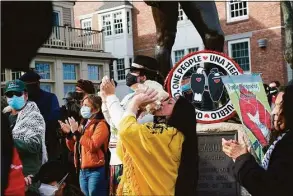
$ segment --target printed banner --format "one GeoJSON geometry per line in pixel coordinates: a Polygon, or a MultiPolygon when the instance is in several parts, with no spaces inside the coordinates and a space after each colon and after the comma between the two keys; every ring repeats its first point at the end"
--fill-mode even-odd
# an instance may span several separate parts
{"type": "Polygon", "coordinates": [[[252,147],[256,153],[259,164],[264,156],[263,147],[267,146],[269,141],[270,132],[271,126],[271,122],[270,115],[271,111],[262,81],[262,80],[259,74],[253,74],[251,75],[227,76],[223,76],[222,80],[228,92],[231,101],[238,115],[242,122],[246,127],[246,133],[250,142],[251,142],[252,147]]]}

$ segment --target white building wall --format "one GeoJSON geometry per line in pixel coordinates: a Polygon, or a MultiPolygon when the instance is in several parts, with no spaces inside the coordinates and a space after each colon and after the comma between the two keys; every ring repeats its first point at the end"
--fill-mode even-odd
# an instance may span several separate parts
{"type": "MultiPolygon", "coordinates": [[[[119,58],[124,58],[124,64],[125,68],[129,68],[130,66],[130,57],[132,60],[134,55],[133,42],[132,27],[131,8],[124,6],[126,7],[122,7],[119,9],[114,9],[109,11],[105,10],[104,10],[99,13],[99,19],[100,29],[102,29],[102,15],[115,12],[120,11],[122,12],[123,24],[123,33],[121,34],[116,35],[104,36],[105,38],[105,51],[110,53],[116,58],[121,59],[119,58]],[[127,16],[126,14],[128,10],[130,13],[130,31],[128,34],[127,21],[127,16]]],[[[125,85],[125,79],[123,80],[118,80],[117,71],[117,62],[115,61],[113,62],[114,78],[117,83],[116,92],[116,94],[120,100],[122,100],[124,96],[128,94],[130,92],[130,88],[125,85]]],[[[126,69],[125,76],[128,72],[126,69]]]]}
{"type": "Polygon", "coordinates": [[[196,29],[191,22],[191,21],[184,17],[184,20],[180,21],[178,21],[177,26],[177,32],[175,42],[172,49],[172,57],[173,65],[175,62],[175,58],[174,51],[179,50],[185,50],[185,55],[189,54],[188,53],[188,49],[191,48],[199,48],[199,50],[203,50],[204,49],[204,45],[202,40],[199,34],[196,29]]]}

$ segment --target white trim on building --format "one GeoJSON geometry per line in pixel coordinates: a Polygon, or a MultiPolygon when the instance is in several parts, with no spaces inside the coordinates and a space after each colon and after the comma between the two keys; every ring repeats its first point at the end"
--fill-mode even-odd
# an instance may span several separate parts
{"type": "Polygon", "coordinates": [[[230,1],[232,0],[226,2],[226,11],[227,21],[228,23],[240,21],[249,19],[249,10],[248,1],[244,0],[242,1],[234,0],[230,1]]]}
{"type": "Polygon", "coordinates": [[[250,42],[250,38],[242,38],[244,39],[240,39],[229,41],[228,42],[228,52],[229,56],[235,60],[240,66],[243,69],[244,73],[251,73],[251,51],[250,42]],[[237,45],[238,49],[238,51],[234,51],[234,55],[233,52],[233,47],[236,47],[237,45]],[[242,66],[247,66],[248,63],[248,70],[244,67],[242,66]],[[247,46],[246,48],[246,44],[247,42],[247,46]],[[238,48],[240,47],[242,47],[242,48],[238,48]],[[247,49],[247,51],[244,50],[247,49]],[[248,62],[247,60],[248,57],[248,62]],[[237,56],[238,55],[240,56],[237,56]]]}

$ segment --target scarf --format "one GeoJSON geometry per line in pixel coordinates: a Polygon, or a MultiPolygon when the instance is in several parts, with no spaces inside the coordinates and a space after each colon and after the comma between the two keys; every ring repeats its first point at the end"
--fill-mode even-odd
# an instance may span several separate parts
{"type": "Polygon", "coordinates": [[[268,169],[269,163],[271,156],[272,153],[276,145],[286,134],[286,132],[282,134],[281,134],[273,143],[269,148],[264,156],[264,158],[262,162],[262,165],[261,166],[266,170],[268,169]]]}
{"type": "Polygon", "coordinates": [[[22,140],[28,143],[36,136],[41,137],[41,141],[36,141],[42,144],[42,163],[44,164],[48,160],[47,156],[47,152],[45,142],[45,122],[35,102],[27,102],[26,106],[18,113],[18,117],[17,118],[16,123],[12,131],[12,133],[13,139],[17,139],[22,140]]]}

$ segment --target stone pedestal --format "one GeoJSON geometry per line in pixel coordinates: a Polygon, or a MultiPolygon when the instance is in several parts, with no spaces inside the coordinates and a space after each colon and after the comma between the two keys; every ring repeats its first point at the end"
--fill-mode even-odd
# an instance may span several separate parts
{"type": "Polygon", "coordinates": [[[225,155],[222,151],[222,147],[221,143],[223,138],[228,139],[235,139],[239,141],[248,144],[246,136],[244,134],[244,128],[242,124],[228,123],[217,123],[213,124],[198,124],[197,127],[199,150],[200,161],[199,162],[199,175],[198,192],[199,196],[249,196],[246,190],[237,183],[230,169],[229,165],[233,164],[232,159],[225,155]]]}

